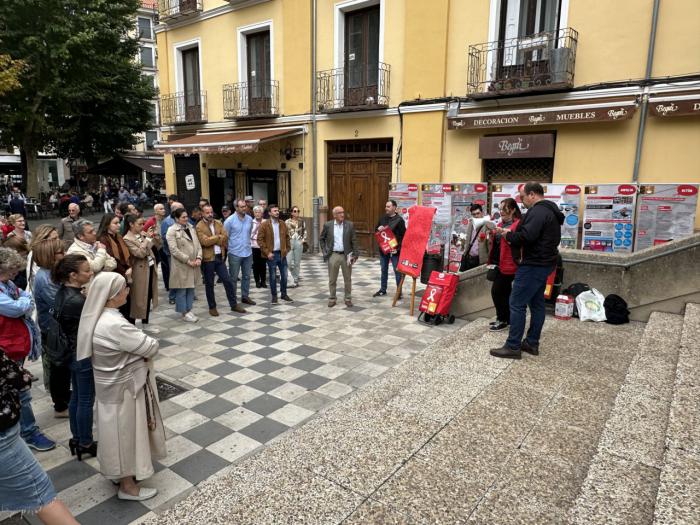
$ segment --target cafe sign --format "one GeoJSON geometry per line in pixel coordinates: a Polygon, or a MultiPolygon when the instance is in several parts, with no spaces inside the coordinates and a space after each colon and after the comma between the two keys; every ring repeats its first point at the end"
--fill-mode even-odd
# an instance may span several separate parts
{"type": "Polygon", "coordinates": [[[506,127],[531,127],[545,125],[554,125],[574,123],[599,122],[610,122],[627,120],[632,117],[637,106],[635,101],[623,101],[623,102],[604,104],[582,104],[575,106],[566,106],[504,111],[466,113],[455,117],[448,118],[448,129],[452,130],[473,129],[482,129],[506,127]]]}
{"type": "Polygon", "coordinates": [[[519,158],[552,158],[554,155],[554,135],[550,133],[539,134],[505,135],[481,137],[479,143],[479,158],[484,159],[519,158]]]}
{"type": "Polygon", "coordinates": [[[658,117],[665,118],[669,117],[684,116],[700,115],[700,95],[694,95],[690,96],[670,97],[650,97],[649,102],[649,108],[652,115],[658,117]]]}

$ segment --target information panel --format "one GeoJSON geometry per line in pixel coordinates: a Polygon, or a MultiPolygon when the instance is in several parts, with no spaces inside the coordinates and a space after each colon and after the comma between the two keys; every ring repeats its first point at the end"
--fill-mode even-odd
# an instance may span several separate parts
{"type": "Polygon", "coordinates": [[[466,238],[466,230],[471,217],[470,208],[472,204],[480,204],[484,210],[484,214],[488,214],[487,200],[488,196],[488,185],[481,183],[474,184],[452,184],[452,221],[448,265],[448,271],[453,272],[458,272],[464,252],[469,242],[466,238]]]}
{"type": "Polygon", "coordinates": [[[397,211],[403,218],[407,227],[409,217],[408,210],[413,206],[418,204],[418,184],[400,183],[391,183],[389,186],[389,199],[396,201],[397,205],[397,211]]]}
{"type": "Polygon", "coordinates": [[[698,184],[654,184],[652,185],[641,185],[639,190],[637,210],[637,220],[635,240],[635,251],[689,236],[693,233],[698,199],[698,184]]]}
{"type": "Polygon", "coordinates": [[[588,250],[607,252],[631,252],[633,245],[635,210],[637,191],[637,186],[633,184],[602,184],[598,185],[586,185],[584,190],[583,249],[588,250]]]}
{"type": "Polygon", "coordinates": [[[439,254],[444,247],[449,245],[449,241],[452,219],[452,184],[421,184],[421,206],[430,207],[436,210],[433,220],[429,239],[427,244],[426,251],[430,254],[439,254]]]}

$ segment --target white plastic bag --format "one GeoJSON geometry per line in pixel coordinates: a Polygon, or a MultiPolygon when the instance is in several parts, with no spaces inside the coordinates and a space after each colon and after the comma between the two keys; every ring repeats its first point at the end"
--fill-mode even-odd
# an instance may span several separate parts
{"type": "Polygon", "coordinates": [[[580,293],[576,298],[576,304],[580,320],[584,321],[605,322],[606,318],[604,306],[604,296],[596,289],[592,288],[591,290],[580,293]]]}

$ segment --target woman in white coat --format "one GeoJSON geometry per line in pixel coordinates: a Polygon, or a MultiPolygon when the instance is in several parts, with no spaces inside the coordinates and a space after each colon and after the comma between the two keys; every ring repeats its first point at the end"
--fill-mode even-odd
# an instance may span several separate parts
{"type": "Polygon", "coordinates": [[[94,278],[86,299],[78,331],[77,359],[91,358],[94,375],[97,412],[97,424],[100,441],[97,456],[101,472],[106,478],[119,483],[118,499],[143,501],[157,495],[156,488],[140,487],[134,482],[151,477],[154,472],[152,459],[165,457],[165,434],[160,412],[152,360],[158,351],[158,341],[128,322],[117,309],[126,302],[129,290],[124,277],[115,272],[102,272],[94,278]]]}
{"type": "Polygon", "coordinates": [[[202,249],[195,229],[188,221],[188,215],[185,209],[180,208],[173,211],[174,224],[168,228],[166,235],[167,244],[171,254],[170,279],[169,286],[171,290],[175,290],[176,306],[176,311],[181,314],[184,322],[197,322],[198,318],[191,312],[194,299],[195,284],[197,279],[202,277],[200,269],[202,257],[202,249]]]}

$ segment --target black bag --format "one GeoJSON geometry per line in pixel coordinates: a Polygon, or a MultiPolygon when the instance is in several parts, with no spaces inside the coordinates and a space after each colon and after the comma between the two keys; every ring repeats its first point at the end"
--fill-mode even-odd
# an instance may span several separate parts
{"type": "Polygon", "coordinates": [[[45,334],[45,349],[50,361],[57,366],[64,366],[70,363],[72,355],[69,340],[63,331],[59,322],[57,319],[58,315],[54,312],[52,314],[49,328],[45,334]]]}
{"type": "Polygon", "coordinates": [[[497,279],[500,274],[500,271],[498,266],[493,266],[495,267],[487,269],[486,278],[487,280],[493,282],[497,279]]]}
{"type": "Polygon", "coordinates": [[[616,325],[629,323],[629,316],[630,312],[626,301],[616,294],[610,294],[605,299],[603,304],[606,316],[606,322],[610,324],[616,325]]]}

